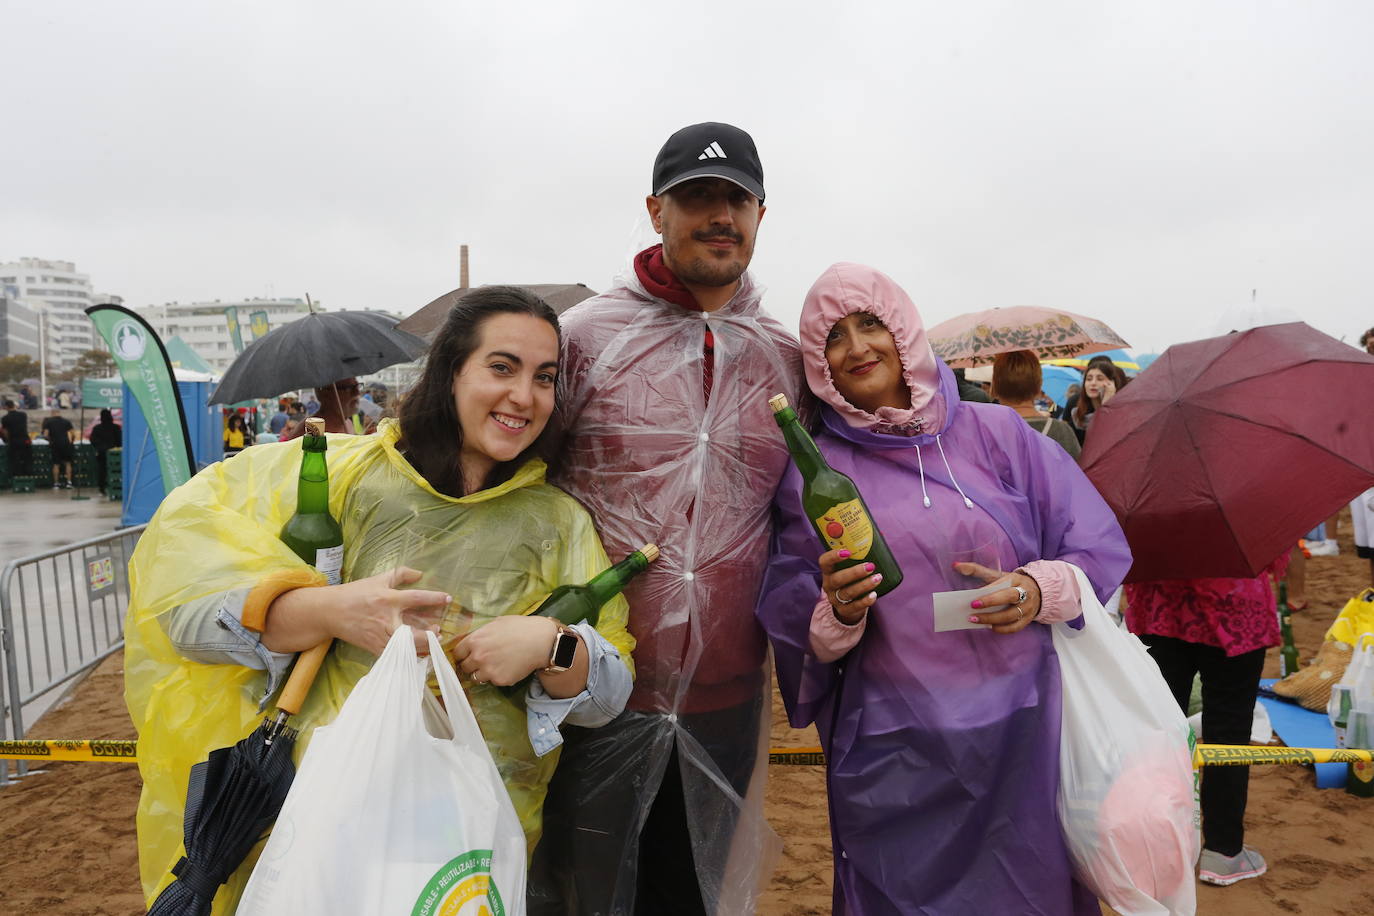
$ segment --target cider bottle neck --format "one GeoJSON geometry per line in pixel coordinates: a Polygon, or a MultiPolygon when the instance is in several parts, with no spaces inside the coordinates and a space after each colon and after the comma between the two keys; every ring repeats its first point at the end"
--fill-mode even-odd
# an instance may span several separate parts
{"type": "Polygon", "coordinates": [[[319,514],[328,512],[329,489],[324,437],[306,437],[303,441],[303,450],[298,482],[297,514],[319,514]]]}
{"type": "Polygon", "coordinates": [[[775,419],[781,428],[787,446],[803,478],[809,480],[814,478],[822,470],[828,466],[811,436],[802,426],[795,412],[790,406],[775,414],[775,419]]]}
{"type": "Polygon", "coordinates": [[[635,576],[647,568],[649,562],[641,552],[635,551],[618,563],[605,570],[586,583],[586,587],[598,605],[603,605],[624,589],[635,576]]]}

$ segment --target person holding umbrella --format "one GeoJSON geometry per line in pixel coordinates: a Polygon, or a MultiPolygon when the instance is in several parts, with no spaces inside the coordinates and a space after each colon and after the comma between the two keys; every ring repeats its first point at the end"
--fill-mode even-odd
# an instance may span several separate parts
{"type": "Polygon", "coordinates": [[[562,723],[598,727],[623,709],[631,683],[627,604],[618,597],[603,607],[597,625],[575,625],[576,651],[571,668],[552,670],[552,645],[567,638],[549,618],[521,615],[560,584],[585,582],[609,565],[590,518],[573,499],[544,482],[543,436],[554,406],[559,350],[558,319],[543,301],[517,288],[487,286],[455,306],[430,348],[424,373],[395,420],[385,420],[375,437],[330,437],[328,456],[331,512],[343,525],[342,585],[327,585],[276,536],[294,508],[300,448],[269,443],[207,468],[164,500],[130,562],[132,587],[126,649],[126,695],[139,738],[143,795],[139,813],[140,863],[144,892],[151,901],[174,880],[214,890],[223,912],[232,911],[252,865],[181,858],[187,773],[213,749],[236,744],[259,725],[259,703],[274,695],[296,653],[332,638],[332,646],[297,721],[303,746],[316,726],[329,723],[401,622],[416,626],[417,646],[425,642],[424,628],[467,631],[451,650],[469,681],[468,697],[531,843],[540,833],[542,800],[556,763],[562,723]],[[401,564],[412,557],[414,531],[427,531],[421,562],[444,576],[445,593],[417,586],[424,572],[401,564]],[[521,707],[492,686],[516,684],[534,672],[521,707]],[[259,635],[244,621],[265,616],[259,635]]]}
{"type": "MultiPolygon", "coordinates": [[[[340,379],[314,389],[319,408],[316,415],[325,420],[325,432],[353,434],[363,434],[365,425],[357,409],[360,393],[360,384],[354,376],[340,379]]],[[[280,441],[288,441],[304,434],[304,423],[296,423],[280,437],[280,441]]]]}
{"type": "MultiPolygon", "coordinates": [[[[1260,327],[1169,347],[1150,368],[1097,413],[1080,463],[1120,520],[1135,558],[1126,585],[1128,628],[1141,636],[1182,708],[1187,706],[1193,674],[1202,676],[1203,736],[1208,743],[1246,743],[1266,648],[1280,642],[1272,580],[1284,573],[1292,546],[1301,534],[1374,483],[1374,436],[1350,418],[1346,401],[1307,397],[1307,391],[1374,391],[1374,359],[1304,324],[1298,322],[1260,327]]],[[[1203,844],[1198,876],[1206,883],[1226,885],[1263,874],[1268,866],[1259,852],[1243,843],[1249,769],[1239,766],[1208,768],[1201,785],[1203,844]]]]}

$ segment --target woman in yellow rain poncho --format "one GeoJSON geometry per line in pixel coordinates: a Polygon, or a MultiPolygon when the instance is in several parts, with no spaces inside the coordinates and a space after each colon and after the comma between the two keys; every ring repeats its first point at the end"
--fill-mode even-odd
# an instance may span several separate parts
{"type": "MultiPolygon", "coordinates": [[[[297,652],[332,636],[335,641],[296,723],[302,727],[297,760],[315,727],[329,722],[401,622],[474,626],[453,652],[469,682],[467,695],[532,846],[538,839],[544,791],[557,761],[560,723],[594,726],[610,721],[625,705],[632,674],[626,604],[620,597],[603,608],[596,628],[581,623],[575,666],[563,673],[545,673],[556,628],[547,618],[521,616],[558,585],[586,581],[608,565],[588,514],[570,497],[544,482],[545,464],[534,454],[553,407],[559,345],[556,316],[542,301],[518,289],[493,287],[475,292],[455,306],[431,347],[425,372],[395,421],[385,421],[375,437],[329,437],[330,508],[344,530],[343,584],[330,586],[277,538],[294,509],[301,449],[290,444],[262,446],[208,468],[168,496],[147,529],[131,561],[132,595],[126,637],[126,699],[139,736],[143,792],[138,814],[141,878],[149,902],[172,880],[171,870],[182,855],[182,822],[189,770],[214,748],[232,745],[254,729],[297,652]],[[490,685],[516,683],[536,670],[522,711],[490,685]],[[414,584],[422,574],[400,563],[437,573],[449,594],[392,586],[414,584]],[[265,611],[261,636],[242,624],[265,611]]],[[[257,855],[256,849],[216,896],[214,914],[232,913],[257,855]]]]}

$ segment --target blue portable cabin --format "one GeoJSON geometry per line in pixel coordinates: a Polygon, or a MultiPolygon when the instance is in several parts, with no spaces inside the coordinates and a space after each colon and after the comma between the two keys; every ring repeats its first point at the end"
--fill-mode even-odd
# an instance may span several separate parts
{"type": "MultiPolygon", "coordinates": [[[[142,411],[126,385],[123,398],[122,526],[142,524],[150,520],[165,496],[160,467],[154,443],[142,411]]],[[[223,421],[220,406],[206,404],[217,382],[210,374],[175,368],[176,385],[192,443],[195,472],[220,459],[223,454],[223,421]]]]}

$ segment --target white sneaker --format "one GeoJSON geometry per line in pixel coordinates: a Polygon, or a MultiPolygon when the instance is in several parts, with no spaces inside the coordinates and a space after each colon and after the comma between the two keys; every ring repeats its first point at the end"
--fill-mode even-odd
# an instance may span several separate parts
{"type": "Polygon", "coordinates": [[[1312,541],[1308,543],[1307,547],[1309,555],[1315,557],[1319,556],[1324,557],[1330,557],[1339,556],[1339,549],[1338,542],[1332,538],[1320,541],[1312,541]]]}
{"type": "Polygon", "coordinates": [[[1204,849],[1199,860],[1199,879],[1203,882],[1219,886],[1228,886],[1244,879],[1257,877],[1267,872],[1267,864],[1258,851],[1246,844],[1238,854],[1228,857],[1212,850],[1204,849]]]}

